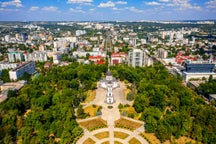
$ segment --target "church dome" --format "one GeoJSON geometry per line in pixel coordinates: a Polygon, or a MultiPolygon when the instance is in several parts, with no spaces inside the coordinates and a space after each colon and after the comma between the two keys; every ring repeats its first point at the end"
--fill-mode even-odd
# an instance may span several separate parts
{"type": "Polygon", "coordinates": [[[111,71],[107,71],[106,76],[112,76],[112,75],[111,71]]]}

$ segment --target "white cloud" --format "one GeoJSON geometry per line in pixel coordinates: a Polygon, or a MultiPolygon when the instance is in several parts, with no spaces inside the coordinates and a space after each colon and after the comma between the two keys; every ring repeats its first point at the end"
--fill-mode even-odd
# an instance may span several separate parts
{"type": "Polygon", "coordinates": [[[209,1],[205,3],[208,9],[209,8],[216,8],[216,0],[209,0],[209,1]]]}
{"type": "Polygon", "coordinates": [[[192,9],[199,10],[202,8],[199,6],[193,5],[188,1],[190,0],[173,0],[173,5],[179,7],[180,10],[187,9],[192,9]]]}
{"type": "Polygon", "coordinates": [[[142,10],[138,9],[134,7],[127,7],[124,9],[127,9],[131,11],[131,12],[140,13],[145,12],[142,10]]]}
{"type": "Polygon", "coordinates": [[[35,11],[39,9],[39,7],[37,6],[33,6],[28,10],[31,11],[35,11]]]}
{"type": "Polygon", "coordinates": [[[86,12],[81,9],[76,9],[70,8],[69,11],[72,12],[80,13],[84,13],[86,12]]]}
{"type": "Polygon", "coordinates": [[[70,4],[75,3],[90,3],[94,1],[92,0],[69,0],[66,2],[70,4]]]}
{"type": "Polygon", "coordinates": [[[156,6],[161,5],[161,4],[155,1],[151,1],[153,2],[146,2],[146,5],[156,6]]]}
{"type": "Polygon", "coordinates": [[[57,12],[58,10],[58,8],[53,6],[45,6],[47,7],[43,7],[42,10],[52,12],[57,12]]]}
{"type": "Polygon", "coordinates": [[[121,9],[114,7],[111,9],[115,11],[120,11],[124,9],[121,9]]]}
{"type": "Polygon", "coordinates": [[[105,8],[110,7],[114,10],[115,10],[119,9],[114,6],[118,5],[125,5],[128,3],[125,1],[117,1],[115,2],[110,1],[106,2],[103,2],[98,5],[98,7],[105,8]]]}
{"type": "Polygon", "coordinates": [[[4,8],[0,8],[0,12],[16,12],[21,10],[18,9],[10,9],[4,8]]]}
{"type": "Polygon", "coordinates": [[[171,0],[158,0],[161,2],[169,2],[171,0]]]}
{"type": "Polygon", "coordinates": [[[119,4],[124,5],[128,3],[125,1],[118,1],[114,3],[121,5],[119,4]]]}
{"type": "Polygon", "coordinates": [[[111,7],[115,7],[115,3],[111,1],[109,1],[105,3],[100,3],[98,7],[104,8],[111,7]]]}
{"type": "Polygon", "coordinates": [[[13,6],[18,7],[22,7],[22,3],[21,0],[11,0],[13,1],[1,2],[0,1],[1,7],[13,6]]]}
{"type": "Polygon", "coordinates": [[[197,5],[193,4],[190,3],[190,0],[159,0],[159,2],[155,1],[149,2],[144,3],[147,5],[156,6],[175,7],[177,7],[178,10],[192,9],[197,10],[201,10],[201,7],[197,5]]]}

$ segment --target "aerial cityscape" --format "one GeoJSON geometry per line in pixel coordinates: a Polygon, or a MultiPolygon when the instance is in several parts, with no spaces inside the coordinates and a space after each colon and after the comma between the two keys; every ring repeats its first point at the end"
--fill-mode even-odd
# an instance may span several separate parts
{"type": "Polygon", "coordinates": [[[136,1],[128,0],[105,0],[101,1],[91,0],[49,0],[45,1],[39,0],[0,0],[0,144],[7,144],[141,144],[216,144],[216,138],[216,10],[216,0],[140,0],[136,1]]]}
{"type": "Polygon", "coordinates": [[[216,0],[36,0],[0,0],[0,20],[3,21],[135,21],[139,20],[162,21],[189,20],[214,20],[216,13],[216,0]]]}

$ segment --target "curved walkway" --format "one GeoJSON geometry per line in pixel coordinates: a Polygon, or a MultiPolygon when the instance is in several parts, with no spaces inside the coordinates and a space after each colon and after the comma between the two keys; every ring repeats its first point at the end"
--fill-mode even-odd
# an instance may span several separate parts
{"type": "MultiPolygon", "coordinates": [[[[133,138],[135,138],[141,142],[143,144],[148,144],[148,143],[144,138],[139,135],[140,133],[144,131],[144,130],[143,126],[139,128],[132,132],[132,131],[120,128],[114,128],[113,135],[113,142],[116,141],[118,141],[124,144],[128,144],[128,140],[129,141],[133,138]],[[126,139],[114,138],[114,132],[122,132],[129,135],[127,136],[129,137],[124,138],[126,139]]],[[[100,144],[107,141],[110,141],[111,144],[111,133],[109,138],[99,139],[94,136],[96,134],[104,132],[110,131],[110,127],[106,128],[99,129],[91,132],[87,131],[89,130],[84,129],[84,136],[77,141],[77,144],[81,144],[85,142],[84,141],[88,139],[89,138],[90,138],[96,142],[96,144],[100,144]]]]}
{"type": "MultiPolygon", "coordinates": [[[[128,140],[129,141],[133,138],[135,138],[140,141],[140,143],[144,144],[148,144],[148,143],[144,138],[139,135],[142,132],[144,132],[144,128],[143,126],[133,131],[130,131],[125,129],[119,128],[115,128],[114,125],[115,125],[114,122],[119,119],[120,119],[121,116],[119,111],[118,106],[121,102],[122,104],[126,104],[130,103],[124,98],[124,95],[123,90],[126,89],[125,84],[122,82],[120,82],[120,87],[117,88],[113,90],[113,92],[115,103],[113,104],[109,104],[105,103],[105,99],[107,91],[101,88],[98,88],[96,91],[96,96],[94,100],[90,103],[97,105],[101,105],[103,107],[102,109],[102,113],[101,118],[107,121],[108,128],[104,128],[89,132],[87,129],[84,129],[84,136],[80,138],[77,142],[77,144],[81,144],[85,142],[88,138],[90,138],[96,142],[96,144],[100,144],[104,142],[109,141],[110,144],[114,144],[114,141],[116,141],[120,142],[124,144],[128,144],[128,140]],[[107,130],[109,133],[109,138],[99,139],[94,136],[94,135],[102,132],[106,132],[107,130]],[[114,132],[121,132],[125,133],[129,135],[127,138],[123,139],[118,138],[114,138],[114,132]],[[110,105],[114,107],[111,109],[108,108],[110,105]]],[[[130,118],[125,118],[127,119],[144,124],[143,122],[135,120],[130,118]]],[[[95,118],[89,118],[91,119],[79,120],[80,121],[87,121],[95,118]]]]}

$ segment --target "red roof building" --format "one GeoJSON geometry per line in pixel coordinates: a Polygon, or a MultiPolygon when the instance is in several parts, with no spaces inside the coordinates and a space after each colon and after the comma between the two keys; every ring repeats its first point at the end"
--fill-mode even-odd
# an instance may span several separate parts
{"type": "Polygon", "coordinates": [[[103,57],[100,55],[96,56],[89,56],[89,60],[94,62],[96,64],[104,64],[105,62],[105,57],[103,57]]]}
{"type": "Polygon", "coordinates": [[[126,60],[127,56],[128,55],[123,52],[119,52],[117,53],[112,53],[111,58],[111,65],[121,64],[126,60]]]}
{"type": "Polygon", "coordinates": [[[179,51],[176,57],[176,60],[175,61],[179,64],[181,64],[187,60],[194,61],[195,59],[195,57],[193,56],[184,56],[184,52],[180,51],[180,53],[179,51]]]}

